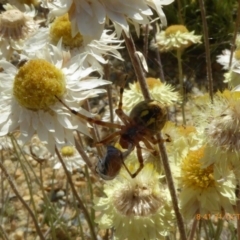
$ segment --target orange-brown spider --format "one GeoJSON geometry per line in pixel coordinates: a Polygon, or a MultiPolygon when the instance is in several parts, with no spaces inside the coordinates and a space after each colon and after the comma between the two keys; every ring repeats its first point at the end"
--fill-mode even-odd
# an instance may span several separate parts
{"type": "Polygon", "coordinates": [[[69,111],[90,123],[117,129],[117,130],[96,144],[106,144],[112,141],[115,137],[120,136],[119,143],[122,148],[127,149],[124,153],[112,146],[107,146],[107,152],[103,159],[101,159],[97,165],[97,171],[101,177],[107,180],[112,179],[118,174],[122,165],[124,166],[132,178],[136,177],[143,167],[144,166],[142,154],[142,149],[139,142],[143,142],[147,149],[151,152],[155,152],[155,151],[151,144],[156,144],[158,141],[154,135],[158,133],[163,127],[167,120],[167,113],[166,109],[162,104],[155,100],[146,100],[139,103],[133,108],[128,116],[122,109],[123,87],[120,90],[120,98],[118,107],[115,112],[124,124],[110,123],[88,117],[68,107],[62,100],[58,99],[69,111]],[[124,160],[136,146],[137,155],[139,163],[139,166],[135,173],[131,173],[125,165],[124,160]]]}

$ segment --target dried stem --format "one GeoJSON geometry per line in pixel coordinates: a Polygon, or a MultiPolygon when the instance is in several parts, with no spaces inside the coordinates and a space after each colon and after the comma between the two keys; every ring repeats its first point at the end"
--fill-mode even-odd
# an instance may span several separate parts
{"type": "Polygon", "coordinates": [[[144,37],[144,43],[143,50],[143,54],[146,60],[147,60],[148,54],[148,43],[149,31],[149,27],[148,23],[145,27],[144,34],[145,34],[144,37]]]}
{"type": "Polygon", "coordinates": [[[74,135],[75,145],[77,150],[81,156],[88,167],[91,171],[93,175],[97,176],[95,169],[95,168],[92,163],[89,159],[83,148],[82,144],[79,143],[80,139],[81,141],[81,137],[79,133],[80,132],[77,132],[77,136],[74,135]]]}
{"type": "MultiPolygon", "coordinates": [[[[161,136],[161,133],[158,133],[157,136],[159,142],[158,144],[165,173],[166,178],[171,196],[174,210],[175,212],[181,240],[185,240],[187,239],[185,230],[184,225],[183,219],[178,206],[178,201],[176,191],[173,180],[172,175],[170,168],[167,154],[166,149],[164,145],[164,142],[161,136]]],[[[145,100],[147,100],[151,99],[147,84],[143,74],[143,70],[139,60],[136,55],[135,52],[136,51],[132,37],[128,38],[124,32],[124,35],[125,41],[132,63],[136,74],[145,100]]]]}
{"type": "Polygon", "coordinates": [[[79,205],[83,212],[90,229],[91,235],[93,240],[97,240],[97,238],[94,229],[93,224],[92,224],[90,216],[87,210],[79,196],[76,190],[72,181],[72,179],[70,173],[69,173],[65,164],[56,146],[55,149],[55,150],[59,160],[61,163],[67,178],[68,182],[69,183],[73,193],[77,200],[79,204],[79,205]]]}
{"type": "MultiPolygon", "coordinates": [[[[157,63],[159,67],[159,73],[161,82],[163,83],[165,82],[165,78],[163,69],[161,59],[160,52],[158,48],[155,49],[156,57],[157,59],[155,60],[157,63]]],[[[157,42],[156,37],[156,32],[155,30],[154,39],[154,43],[155,43],[157,42]]]]}
{"type": "Polygon", "coordinates": [[[193,222],[190,234],[188,238],[188,240],[193,240],[194,238],[194,236],[196,232],[197,224],[199,221],[196,217],[195,217],[193,222]]]}
{"type": "Polygon", "coordinates": [[[213,102],[213,83],[212,72],[211,63],[210,50],[209,43],[208,28],[206,18],[206,13],[205,9],[204,2],[203,0],[199,0],[199,2],[201,13],[203,26],[204,40],[206,55],[207,74],[209,89],[209,93],[212,104],[213,102]]]}
{"type": "MultiPolygon", "coordinates": [[[[237,192],[236,208],[236,212],[239,213],[240,213],[240,181],[238,181],[236,192],[237,192]]],[[[240,240],[240,220],[238,217],[237,220],[237,239],[240,240]]]]}
{"type": "Polygon", "coordinates": [[[186,240],[187,239],[185,230],[183,218],[180,212],[178,205],[178,200],[176,190],[174,184],[172,175],[171,171],[167,154],[166,149],[164,144],[164,140],[163,140],[160,132],[158,135],[157,133],[159,151],[160,151],[162,163],[164,168],[165,175],[167,183],[170,193],[174,210],[175,212],[176,217],[180,235],[182,237],[179,239],[184,240],[186,240]]]}
{"type": "MultiPolygon", "coordinates": [[[[110,120],[113,124],[114,120],[113,107],[112,92],[111,86],[110,84],[105,88],[107,88],[107,92],[108,100],[110,115],[110,120]]],[[[109,64],[105,64],[104,67],[104,75],[106,80],[109,80],[109,64]]]]}
{"type": "Polygon", "coordinates": [[[0,167],[2,171],[5,175],[8,181],[10,186],[17,197],[26,209],[31,217],[35,226],[37,232],[39,237],[41,240],[45,240],[45,239],[41,230],[38,224],[38,223],[37,219],[36,219],[34,214],[28,205],[23,199],[19,193],[14,182],[13,181],[12,177],[10,175],[7,171],[2,162],[1,160],[0,163],[0,167]]]}
{"type": "MultiPolygon", "coordinates": [[[[94,142],[99,142],[100,140],[99,133],[97,128],[95,124],[92,124],[92,128],[93,126],[91,133],[92,131],[92,137],[93,135],[94,142]]],[[[97,151],[99,156],[103,157],[103,152],[101,147],[100,146],[96,146],[97,151]]],[[[88,100],[86,100],[85,103],[86,111],[87,109],[90,113],[91,110],[90,105],[88,100]]]]}
{"type": "Polygon", "coordinates": [[[149,100],[151,99],[147,84],[144,76],[144,72],[142,66],[138,57],[136,53],[136,49],[132,38],[131,35],[129,38],[123,31],[123,36],[125,40],[125,42],[130,58],[135,71],[135,73],[141,88],[143,96],[145,100],[149,100]]]}
{"type": "Polygon", "coordinates": [[[182,64],[182,60],[181,55],[182,57],[182,51],[181,49],[177,49],[177,54],[178,68],[179,80],[180,86],[180,90],[182,98],[182,101],[181,106],[182,112],[183,124],[186,125],[185,108],[184,109],[185,103],[185,99],[186,99],[185,95],[184,86],[183,77],[182,64]]]}
{"type": "Polygon", "coordinates": [[[232,63],[233,53],[235,49],[235,44],[237,36],[237,34],[239,29],[240,21],[240,0],[238,0],[238,5],[237,18],[235,24],[235,29],[232,41],[231,48],[229,63],[229,66],[228,66],[230,70],[232,63]]]}

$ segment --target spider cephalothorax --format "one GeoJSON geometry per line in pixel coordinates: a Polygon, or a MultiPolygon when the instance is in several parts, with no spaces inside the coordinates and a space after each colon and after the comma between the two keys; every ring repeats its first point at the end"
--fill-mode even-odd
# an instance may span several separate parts
{"type": "Polygon", "coordinates": [[[130,113],[129,116],[122,110],[122,105],[123,87],[120,90],[120,98],[118,107],[115,112],[123,123],[123,125],[114,123],[105,122],[92,118],[87,117],[70,108],[59,99],[72,113],[91,123],[111,128],[117,129],[116,131],[97,143],[97,145],[107,144],[114,140],[119,135],[119,143],[122,148],[127,150],[123,152],[112,146],[108,146],[106,154],[103,159],[100,160],[97,166],[97,171],[101,177],[107,180],[112,179],[118,174],[122,165],[123,165],[132,177],[136,177],[143,167],[142,147],[140,145],[141,141],[150,152],[155,152],[151,144],[156,144],[158,141],[154,135],[160,132],[167,120],[167,110],[161,103],[155,100],[148,100],[142,101],[135,106],[130,113]],[[124,164],[124,160],[135,147],[136,147],[139,164],[139,166],[135,173],[131,173],[124,164]]]}

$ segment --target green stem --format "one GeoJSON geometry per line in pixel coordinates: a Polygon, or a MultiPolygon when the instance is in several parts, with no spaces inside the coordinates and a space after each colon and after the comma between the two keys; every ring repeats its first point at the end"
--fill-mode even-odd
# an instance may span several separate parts
{"type": "Polygon", "coordinates": [[[180,92],[182,97],[182,101],[181,106],[182,112],[183,124],[186,125],[185,108],[185,97],[184,84],[183,79],[182,62],[182,51],[181,49],[177,49],[177,53],[178,69],[179,78],[180,88],[180,92]]]}

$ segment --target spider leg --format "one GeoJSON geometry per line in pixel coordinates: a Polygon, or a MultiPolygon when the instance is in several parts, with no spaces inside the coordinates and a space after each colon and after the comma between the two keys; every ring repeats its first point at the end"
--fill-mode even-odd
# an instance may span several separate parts
{"type": "Polygon", "coordinates": [[[63,102],[59,97],[55,96],[59,101],[62,104],[73,114],[76,115],[82,119],[86,120],[87,122],[91,122],[90,123],[99,125],[111,128],[121,128],[122,126],[122,125],[114,123],[106,122],[92,118],[86,116],[78,112],[73,109],[72,109],[63,102]]]}
{"type": "Polygon", "coordinates": [[[101,140],[101,141],[96,143],[96,147],[97,146],[107,143],[113,139],[117,136],[121,134],[121,130],[117,131],[109,135],[105,138],[101,140]]]}
{"type": "Polygon", "coordinates": [[[131,174],[131,177],[134,178],[135,178],[142,169],[144,166],[142,154],[141,148],[139,144],[136,145],[137,150],[137,154],[139,163],[139,166],[135,173],[131,174]]]}
{"type": "Polygon", "coordinates": [[[146,146],[146,150],[153,154],[155,157],[156,155],[157,157],[158,153],[152,146],[148,140],[149,139],[147,139],[143,137],[141,140],[144,144],[146,146]]]}
{"type": "Polygon", "coordinates": [[[115,109],[115,112],[124,124],[126,125],[132,122],[131,118],[127,115],[126,115],[122,109],[123,103],[123,97],[124,87],[126,82],[126,78],[124,81],[124,82],[120,88],[119,99],[118,107],[119,108],[115,109]]]}

